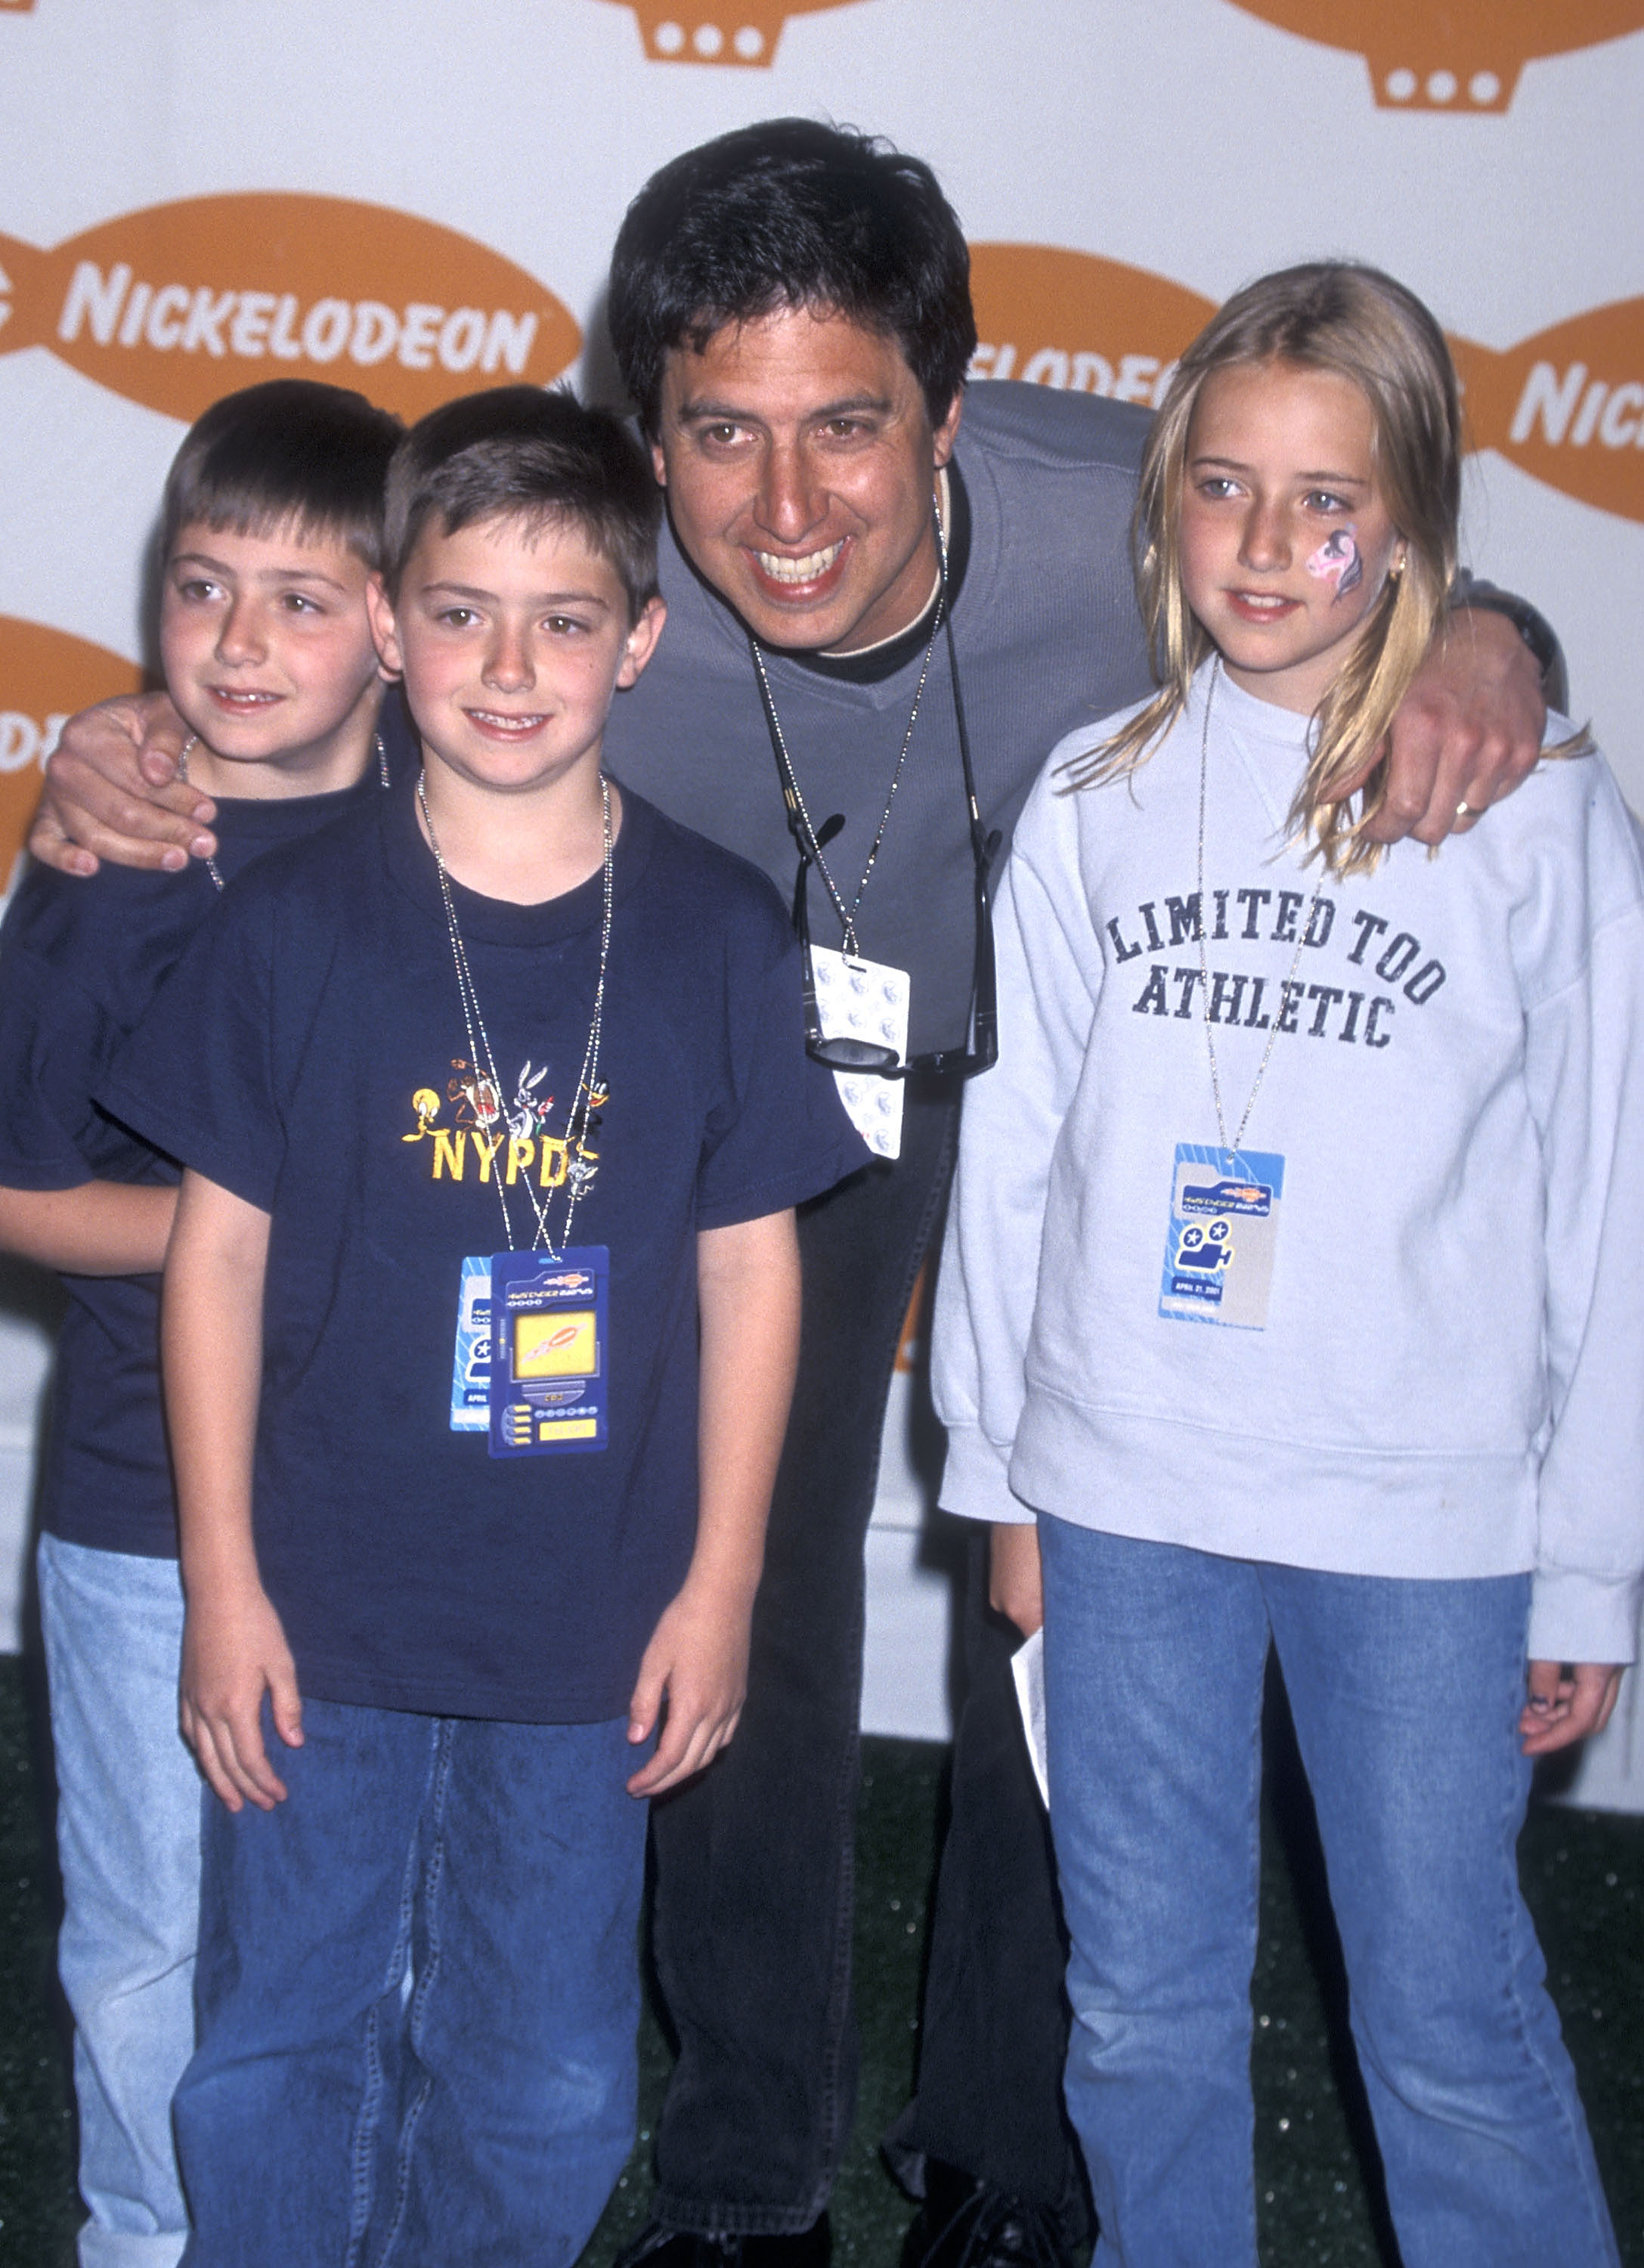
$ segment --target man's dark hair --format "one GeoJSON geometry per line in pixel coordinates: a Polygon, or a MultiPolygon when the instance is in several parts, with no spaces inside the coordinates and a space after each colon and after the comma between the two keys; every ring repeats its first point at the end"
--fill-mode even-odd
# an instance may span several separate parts
{"type": "Polygon", "coordinates": [[[261,534],[288,526],[307,538],[339,538],[374,569],[382,563],[384,491],[388,466],[403,431],[400,420],[350,390],[307,380],[282,379],[228,394],[208,409],[187,433],[167,476],[161,516],[161,557],[169,559],[181,529],[191,523],[241,534],[261,534]]]}
{"type": "Polygon", "coordinates": [[[583,405],[568,390],[519,386],[486,390],[455,400],[428,414],[405,434],[388,472],[385,574],[392,598],[418,541],[435,517],[446,534],[499,517],[545,526],[563,521],[576,526],[623,583],[633,623],[657,591],[657,542],[662,518],[662,496],[645,456],[630,431],[609,411],[583,405]]]}
{"type": "Polygon", "coordinates": [[[674,158],[650,179],[628,208],[613,251],[607,313],[619,368],[648,431],[657,432],[664,357],[683,343],[700,353],[719,328],[791,308],[837,314],[896,342],[921,389],[932,425],[940,423],[963,384],[978,338],[970,298],[968,251],[956,216],[928,166],[874,136],[793,117],[738,129],[674,158]]]}

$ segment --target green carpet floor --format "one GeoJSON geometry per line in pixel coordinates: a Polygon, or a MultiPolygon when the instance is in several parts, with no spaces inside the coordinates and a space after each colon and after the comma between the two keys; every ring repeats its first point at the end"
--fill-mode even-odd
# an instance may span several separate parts
{"type": "MultiPolygon", "coordinates": [[[[1263,2257],[1269,2268],[1392,2268],[1362,2106],[1340,2021],[1340,1986],[1304,1800],[1281,1725],[1273,1736],[1259,1958],[1255,1985],[1259,2177],[1263,2257]]],[[[73,2132],[61,2011],[50,1978],[56,1890],[46,1823],[47,1780],[33,1686],[19,1663],[0,1660],[0,2268],[68,2268],[78,2215],[73,2183],[73,2132]]],[[[1644,1822],[1546,1809],[1533,1812],[1521,1851],[1525,1883],[1548,1955],[1552,1983],[1581,2078],[1627,2268],[1644,2264],[1644,1822]]],[[[835,2257],[848,2268],[893,2268],[911,2209],[885,2174],[875,2142],[906,2097],[916,2060],[919,1983],[944,1752],[931,1745],[877,1739],[867,1743],[861,1817],[857,1977],[863,2035],[863,2073],[857,2127],[834,2200],[835,2257]]],[[[644,2217],[649,2139],[669,2064],[663,2036],[648,2018],[642,2045],[641,2140],[583,2264],[605,2268],[644,2217]]]]}

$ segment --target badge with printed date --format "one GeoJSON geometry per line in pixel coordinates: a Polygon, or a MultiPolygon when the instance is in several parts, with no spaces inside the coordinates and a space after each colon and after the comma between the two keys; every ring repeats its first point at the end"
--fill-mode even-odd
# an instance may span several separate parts
{"type": "MultiPolygon", "coordinates": [[[[906,971],[844,954],[832,948],[812,946],[811,954],[817,1005],[822,1035],[827,1038],[849,1038],[892,1050],[899,1060],[906,1057],[908,1027],[910,981],[906,971]]],[[[834,1071],[840,1099],[855,1129],[876,1154],[890,1159],[899,1157],[903,1113],[903,1080],[871,1072],[834,1071]]]]}
{"type": "Polygon", "coordinates": [[[1266,1328],[1285,1168],[1282,1155],[1243,1150],[1234,1153],[1212,1145],[1178,1144],[1175,1152],[1171,1200],[1159,1307],[1161,1316],[1251,1329],[1266,1328]]]}
{"type": "Polygon", "coordinates": [[[602,1450],[606,1445],[608,1248],[567,1247],[556,1258],[541,1250],[494,1255],[490,1262],[489,1454],[495,1458],[602,1450]]]}

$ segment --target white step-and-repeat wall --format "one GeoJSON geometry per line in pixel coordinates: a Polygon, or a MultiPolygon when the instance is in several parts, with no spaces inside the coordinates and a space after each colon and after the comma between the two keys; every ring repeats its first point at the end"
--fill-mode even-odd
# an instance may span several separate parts
{"type": "MultiPolygon", "coordinates": [[[[686,145],[763,114],[821,114],[884,133],[936,164],[975,245],[980,382],[1006,376],[1151,401],[1172,357],[1229,289],[1267,267],[1329,251],[1365,255],[1405,276],[1439,312],[1463,364],[1474,439],[1466,535],[1472,562],[1541,603],[1564,636],[1578,701],[1644,809],[1644,0],[498,0],[344,6],[312,0],[0,0],[0,888],[62,713],[137,680],[143,650],[139,568],[165,469],[186,422],[218,394],[268,375],[309,373],[355,384],[407,416],[488,380],[605,375],[598,314],[605,257],[628,197],[655,166],[686,145]]],[[[930,1449],[908,1373],[899,1378],[870,1554],[870,1726],[937,1735],[946,1728],[947,1547],[924,1528],[930,1449]]],[[[50,1290],[16,1275],[0,1278],[0,1646],[15,1645],[35,1432],[49,1349],[50,1290]]],[[[1633,1681],[1628,1709],[1583,1766],[1582,1799],[1644,1807],[1644,1684],[1633,1681]]]]}

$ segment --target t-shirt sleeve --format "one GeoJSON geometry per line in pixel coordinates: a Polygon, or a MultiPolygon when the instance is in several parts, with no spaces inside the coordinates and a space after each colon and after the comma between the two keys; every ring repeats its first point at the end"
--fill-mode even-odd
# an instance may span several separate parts
{"type": "Polygon", "coordinates": [[[92,1091],[123,1036],[100,1001],[70,974],[54,967],[28,947],[8,939],[0,952],[0,1187],[48,1192],[80,1187],[99,1177],[92,1091]]]}
{"type": "Polygon", "coordinates": [[[729,957],[725,998],[724,1076],[707,1126],[698,1177],[697,1226],[706,1230],[778,1212],[823,1191],[867,1162],[870,1153],[844,1112],[833,1075],[804,1054],[800,954],[772,894],[767,917],[763,902],[750,910],[747,943],[729,957]]]}
{"type": "Polygon", "coordinates": [[[153,1005],[120,1051],[97,1096],[101,1106],[149,1142],[260,1210],[271,1211],[285,1152],[284,1127],[274,1077],[274,917],[271,898],[246,877],[202,924],[153,1005]]]}

